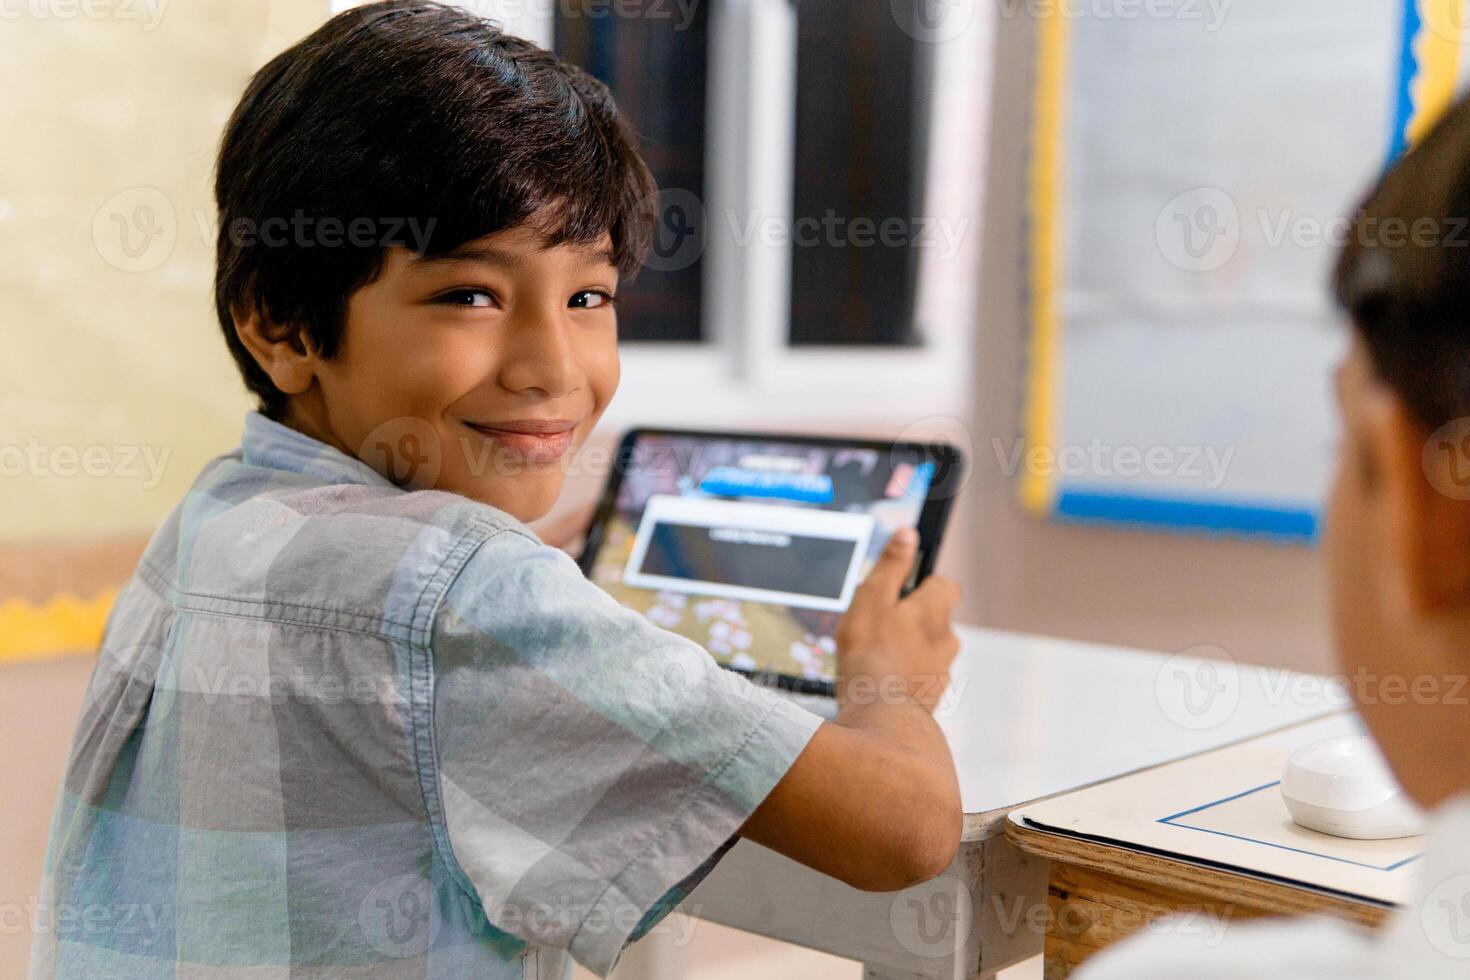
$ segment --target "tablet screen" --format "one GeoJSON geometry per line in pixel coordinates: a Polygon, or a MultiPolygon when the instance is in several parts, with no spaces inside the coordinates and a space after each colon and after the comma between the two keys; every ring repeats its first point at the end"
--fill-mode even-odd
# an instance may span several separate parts
{"type": "Polygon", "coordinates": [[[728,667],[820,681],[834,679],[836,622],[894,530],[919,524],[936,468],[922,447],[849,445],[645,432],[628,449],[612,508],[603,518],[588,574],[595,583],[658,625],[696,641],[728,667]]]}

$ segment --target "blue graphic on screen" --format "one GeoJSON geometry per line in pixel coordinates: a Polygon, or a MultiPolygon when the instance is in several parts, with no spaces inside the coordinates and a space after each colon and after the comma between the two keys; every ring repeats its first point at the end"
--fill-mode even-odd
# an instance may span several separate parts
{"type": "Polygon", "coordinates": [[[719,466],[711,470],[698,485],[700,490],[711,495],[784,500],[815,504],[830,504],[833,499],[832,479],[824,474],[761,471],[732,466],[719,466]]]}

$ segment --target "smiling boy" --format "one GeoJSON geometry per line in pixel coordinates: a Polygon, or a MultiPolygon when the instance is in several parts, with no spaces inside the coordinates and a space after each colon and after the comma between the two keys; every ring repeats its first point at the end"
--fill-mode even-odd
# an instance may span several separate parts
{"type": "Polygon", "coordinates": [[[704,650],[619,606],[525,527],[557,500],[568,456],[584,443],[618,386],[616,293],[645,252],[652,183],[604,86],[549,54],[451,6],[395,0],[345,12],[262,68],[226,126],[218,163],[217,311],[227,343],[261,409],[247,416],[241,448],[212,462],[153,539],[111,614],[56,812],[41,896],[53,919],[33,944],[33,977],[566,977],[573,958],[605,975],[627,942],[658,920],[741,834],[863,889],[894,889],[941,872],[954,855],[962,822],[953,762],[930,712],[958,645],[949,624],[957,590],[939,576],[899,599],[916,548],[912,534],[895,536],[839,627],[839,691],[861,675],[882,698],[843,698],[831,724],[717,666],[704,650]],[[126,928],[105,911],[139,909],[126,928]]]}

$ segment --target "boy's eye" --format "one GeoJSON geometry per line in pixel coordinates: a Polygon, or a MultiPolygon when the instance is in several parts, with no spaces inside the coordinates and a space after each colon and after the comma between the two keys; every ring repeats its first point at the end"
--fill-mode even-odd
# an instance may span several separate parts
{"type": "Polygon", "coordinates": [[[578,308],[593,309],[610,307],[615,301],[614,295],[604,290],[584,290],[573,294],[568,304],[570,308],[578,308]]]}
{"type": "Polygon", "coordinates": [[[472,308],[487,308],[495,305],[495,297],[490,291],[482,289],[464,288],[450,291],[441,295],[438,301],[451,305],[472,308]]]}

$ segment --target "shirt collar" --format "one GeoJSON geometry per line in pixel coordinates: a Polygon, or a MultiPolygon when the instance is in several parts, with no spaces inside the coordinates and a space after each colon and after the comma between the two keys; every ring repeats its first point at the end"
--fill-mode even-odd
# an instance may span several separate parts
{"type": "Polygon", "coordinates": [[[358,484],[385,487],[397,486],[366,464],[297,430],[271,419],[256,411],[251,411],[246,415],[241,447],[242,460],[248,465],[270,468],[307,475],[332,484],[358,484]]]}

